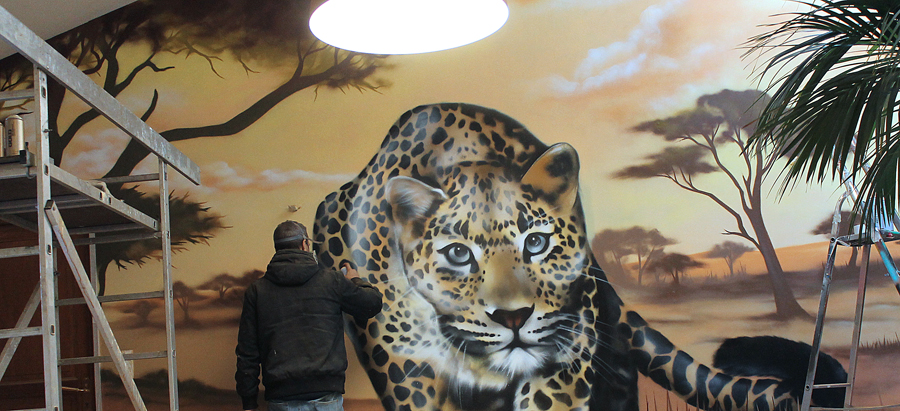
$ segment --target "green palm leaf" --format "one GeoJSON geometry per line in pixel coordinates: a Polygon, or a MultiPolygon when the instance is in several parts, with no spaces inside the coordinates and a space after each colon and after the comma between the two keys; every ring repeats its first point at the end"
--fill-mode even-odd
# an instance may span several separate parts
{"type": "Polygon", "coordinates": [[[842,179],[846,171],[861,191],[856,211],[866,219],[891,214],[897,203],[897,188],[900,177],[900,132],[897,116],[900,103],[900,2],[894,0],[796,1],[810,11],[786,14],[787,21],[776,25],[771,31],[749,39],[750,49],[747,54],[770,55],[760,71],[760,78],[773,79],[768,91],[772,98],[761,114],[757,132],[749,141],[755,145],[772,145],[788,160],[783,175],[783,193],[800,181],[821,183],[831,179],[842,179]]]}

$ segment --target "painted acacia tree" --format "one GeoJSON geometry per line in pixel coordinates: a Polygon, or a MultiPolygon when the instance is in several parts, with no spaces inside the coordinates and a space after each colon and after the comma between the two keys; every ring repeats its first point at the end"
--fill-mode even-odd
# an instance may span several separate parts
{"type": "MultiPolygon", "coordinates": [[[[101,87],[115,98],[137,78],[178,68],[156,64],[160,57],[167,54],[207,60],[210,68],[209,75],[219,75],[215,66],[227,60],[239,62],[249,74],[255,62],[294,68],[292,75],[260,98],[218,124],[194,125],[163,130],[159,133],[170,142],[233,135],[247,128],[288,97],[301,90],[321,87],[341,89],[375,90],[387,84],[374,77],[378,69],[385,67],[384,56],[367,55],[335,49],[316,40],[303,23],[311,12],[309,0],[273,0],[262,2],[247,0],[140,0],[51,39],[47,42],[88,75],[98,79],[101,87]],[[122,56],[125,50],[146,50],[146,56],[133,64],[122,56]]],[[[171,198],[173,220],[179,219],[172,237],[175,247],[206,241],[223,227],[221,216],[187,197],[171,198]]],[[[67,148],[82,128],[100,116],[92,108],[76,114],[69,124],[60,123],[60,109],[70,93],[52,80],[49,85],[48,105],[50,110],[50,153],[58,165],[62,165],[67,148]]],[[[109,264],[142,263],[160,248],[157,239],[98,246],[101,283],[109,264]]],[[[31,65],[18,54],[0,61],[0,91],[30,87],[33,83],[31,65]]],[[[130,175],[149,152],[132,140],[111,166],[105,177],[130,175]]],[[[158,198],[135,189],[117,185],[109,187],[113,194],[152,216],[158,216],[158,198]]],[[[146,121],[152,117],[157,108],[166,103],[155,90],[139,117],[146,121]]],[[[4,107],[7,112],[21,107],[4,107]]]]}
{"type": "Polygon", "coordinates": [[[603,255],[604,259],[609,261],[606,256],[611,257],[616,269],[624,274],[628,272],[625,266],[632,255],[636,258],[637,270],[637,284],[642,285],[643,277],[649,264],[662,255],[666,246],[676,244],[675,240],[664,236],[656,229],[647,229],[636,225],[627,229],[618,230],[606,229],[594,236],[593,245],[598,255],[603,255]]]}
{"type": "Polygon", "coordinates": [[[202,296],[197,293],[195,289],[187,285],[181,281],[175,281],[173,284],[173,292],[175,301],[182,310],[185,324],[196,326],[200,324],[190,316],[190,307],[192,302],[198,301],[202,300],[202,296]]]}
{"type": "Polygon", "coordinates": [[[691,268],[704,267],[704,263],[697,261],[686,255],[678,253],[671,253],[669,254],[664,254],[648,265],[649,270],[655,272],[659,272],[667,274],[672,278],[672,285],[676,286],[680,286],[682,281],[685,277],[687,270],[691,268]]]}
{"type": "Polygon", "coordinates": [[[810,316],[798,303],[788,283],[764,221],[762,210],[763,179],[779,158],[762,146],[744,151],[746,136],[753,135],[759,112],[769,99],[757,90],[734,91],[723,90],[716,94],[704,95],[697,99],[695,107],[671,117],[644,122],[634,127],[632,131],[648,133],[662,137],[669,145],[660,152],[647,156],[647,163],[624,168],[613,174],[616,179],[631,179],[666,178],[680,188],[711,200],[733,217],[736,227],[723,233],[743,238],[759,250],[765,262],[776,305],[776,317],[782,319],[810,316]],[[697,185],[696,176],[720,172],[726,175],[738,196],[740,204],[735,206],[726,202],[722,197],[697,185]],[[736,156],[738,165],[733,164],[736,156]]]}
{"type": "Polygon", "coordinates": [[[746,253],[754,250],[754,248],[732,241],[725,241],[715,245],[705,254],[709,258],[721,258],[725,261],[729,271],[729,276],[733,277],[735,274],[734,265],[739,258],[746,253]]]}
{"type": "Polygon", "coordinates": [[[196,288],[200,290],[216,291],[218,293],[218,297],[220,301],[224,300],[227,292],[236,286],[240,280],[239,278],[226,273],[222,273],[203,283],[196,288]]]}

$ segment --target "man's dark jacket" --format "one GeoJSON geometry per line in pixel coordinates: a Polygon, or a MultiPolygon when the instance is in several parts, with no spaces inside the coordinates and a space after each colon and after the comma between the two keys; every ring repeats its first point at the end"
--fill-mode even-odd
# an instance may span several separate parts
{"type": "Polygon", "coordinates": [[[357,278],[349,280],[338,271],[320,267],[311,252],[292,249],[277,251],[268,265],[265,275],[248,287],[245,293],[236,351],[237,357],[236,388],[246,410],[257,408],[260,367],[266,400],[311,399],[306,396],[335,392],[344,393],[345,371],[348,365],[343,334],[343,311],[357,318],[370,318],[381,312],[382,294],[369,283],[357,278]]]}

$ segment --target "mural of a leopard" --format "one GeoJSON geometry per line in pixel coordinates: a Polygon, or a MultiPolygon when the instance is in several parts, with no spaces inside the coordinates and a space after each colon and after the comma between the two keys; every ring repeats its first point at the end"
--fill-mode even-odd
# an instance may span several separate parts
{"type": "Polygon", "coordinates": [[[637,371],[691,403],[703,409],[796,410],[796,400],[780,379],[761,376],[732,376],[698,363],[652,328],[635,312],[628,310],[592,259],[578,192],[579,159],[574,148],[564,142],[548,147],[512,118],[493,110],[466,104],[423,105],[403,114],[390,130],[376,155],[356,178],[328,196],[318,207],[314,231],[321,263],[333,267],[350,260],[386,297],[382,313],[367,322],[348,325],[361,360],[386,410],[638,410],[637,371]]]}

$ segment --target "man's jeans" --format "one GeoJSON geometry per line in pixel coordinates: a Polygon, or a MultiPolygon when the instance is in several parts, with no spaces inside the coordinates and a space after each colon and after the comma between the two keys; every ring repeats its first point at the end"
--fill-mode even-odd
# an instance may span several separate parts
{"type": "Polygon", "coordinates": [[[332,393],[318,399],[309,401],[296,400],[292,401],[272,401],[268,402],[268,411],[343,411],[343,399],[341,393],[332,393]]]}

